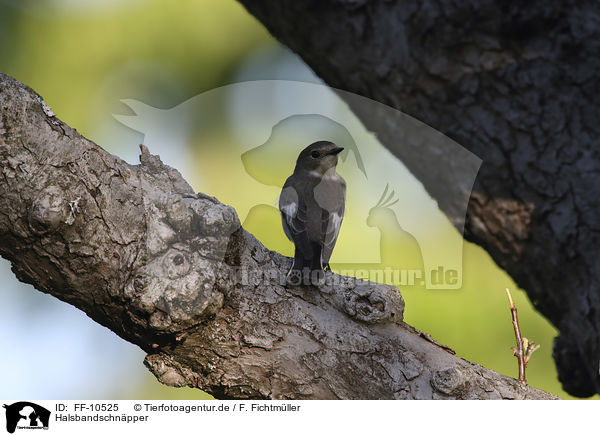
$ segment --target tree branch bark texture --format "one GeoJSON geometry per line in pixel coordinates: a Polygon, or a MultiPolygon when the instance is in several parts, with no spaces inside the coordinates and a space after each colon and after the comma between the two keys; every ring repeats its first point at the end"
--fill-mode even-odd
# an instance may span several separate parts
{"type": "MultiPolygon", "coordinates": [[[[482,246],[527,292],[534,306],[561,331],[554,344],[554,357],[564,389],[575,396],[589,396],[600,392],[600,262],[597,254],[600,243],[600,180],[599,131],[600,107],[597,96],[600,90],[600,3],[592,1],[534,1],[526,4],[493,0],[386,1],[372,0],[290,1],[240,0],[278,39],[300,55],[327,84],[386,103],[432,126],[483,159],[468,209],[464,236],[482,246]]],[[[396,146],[394,140],[403,134],[378,114],[362,113],[360,107],[353,108],[367,126],[378,133],[380,139],[413,172],[453,222],[462,225],[446,198],[453,198],[451,185],[438,184],[427,144],[396,146]]]]}
{"type": "Polygon", "coordinates": [[[205,194],[196,194],[176,170],[169,168],[143,146],[139,165],[131,165],[108,153],[59,120],[35,92],[10,77],[0,74],[0,254],[11,261],[14,273],[21,280],[81,309],[91,318],[147,352],[145,364],[164,385],[198,387],[218,398],[261,399],[447,399],[556,398],[463,359],[402,321],[404,303],[399,291],[391,286],[345,279],[330,272],[329,281],[318,289],[309,285],[288,289],[272,277],[257,281],[240,279],[240,271],[285,275],[292,260],[268,250],[241,227],[234,209],[205,194]]]}

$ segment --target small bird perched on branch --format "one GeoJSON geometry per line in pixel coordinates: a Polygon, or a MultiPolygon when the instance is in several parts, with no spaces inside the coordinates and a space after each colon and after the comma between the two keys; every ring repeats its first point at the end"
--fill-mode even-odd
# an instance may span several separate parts
{"type": "Polygon", "coordinates": [[[288,283],[297,284],[306,277],[307,273],[318,272],[318,277],[322,276],[322,271],[330,269],[329,260],[336,242],[344,215],[346,186],[344,179],[336,171],[338,155],[343,149],[330,141],[318,141],[305,148],[299,155],[293,174],[286,180],[280,196],[279,205],[284,232],[295,245],[294,261],[287,277],[288,283]]]}

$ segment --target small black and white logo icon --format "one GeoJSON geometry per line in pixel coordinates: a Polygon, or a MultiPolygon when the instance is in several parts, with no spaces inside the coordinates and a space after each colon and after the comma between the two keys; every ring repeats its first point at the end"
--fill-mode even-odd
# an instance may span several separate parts
{"type": "Polygon", "coordinates": [[[45,408],[34,403],[22,401],[23,402],[17,402],[10,405],[4,405],[6,417],[6,428],[9,433],[14,433],[16,429],[48,429],[49,421],[51,412],[45,408]]]}

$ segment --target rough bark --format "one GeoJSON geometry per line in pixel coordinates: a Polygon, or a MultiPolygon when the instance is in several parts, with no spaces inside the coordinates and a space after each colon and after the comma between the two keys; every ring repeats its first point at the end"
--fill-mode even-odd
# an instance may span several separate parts
{"type": "Polygon", "coordinates": [[[17,278],[85,311],[91,318],[147,352],[145,364],[163,384],[201,388],[219,398],[363,398],[555,398],[550,394],[522,385],[515,380],[456,357],[451,351],[402,322],[404,303],[398,290],[386,285],[350,280],[329,273],[330,282],[319,288],[306,286],[287,290],[277,278],[286,273],[291,260],[267,249],[240,226],[235,210],[206,195],[195,193],[176,170],[166,166],[143,146],[139,165],[131,165],[108,153],[59,120],[33,90],[0,73],[0,255],[10,260],[17,278]],[[245,280],[244,274],[274,274],[263,281],[245,280]]]}
{"type": "MultiPolygon", "coordinates": [[[[554,344],[554,356],[564,389],[574,395],[587,396],[600,392],[599,362],[600,358],[600,261],[596,251],[600,241],[600,158],[598,153],[600,107],[597,96],[600,90],[600,4],[596,1],[536,1],[526,4],[494,0],[436,1],[328,0],[291,1],[240,0],[276,37],[299,54],[328,85],[359,94],[393,106],[441,131],[484,160],[471,198],[465,230],[466,237],[482,246],[527,292],[535,307],[561,331],[554,344]]],[[[435,183],[436,172],[428,159],[428,146],[396,148],[391,140],[400,133],[375,114],[365,114],[357,107],[353,108],[406,165],[417,176],[453,222],[462,224],[445,198],[454,198],[451,186],[435,183]]]]}

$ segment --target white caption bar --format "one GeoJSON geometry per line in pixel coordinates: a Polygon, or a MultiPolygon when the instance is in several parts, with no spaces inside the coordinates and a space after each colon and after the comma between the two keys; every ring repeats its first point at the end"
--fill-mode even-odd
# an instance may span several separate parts
{"type": "Polygon", "coordinates": [[[288,433],[349,434],[423,434],[463,435],[488,433],[495,434],[513,434],[517,428],[519,434],[590,434],[597,431],[597,402],[591,401],[478,401],[250,401],[61,401],[44,401],[4,400],[0,415],[1,434],[13,433],[18,436],[41,435],[31,430],[47,429],[42,435],[121,434],[141,434],[146,435],[185,434],[192,430],[197,434],[222,433],[225,429],[227,434],[258,434],[263,435],[288,433]]]}

